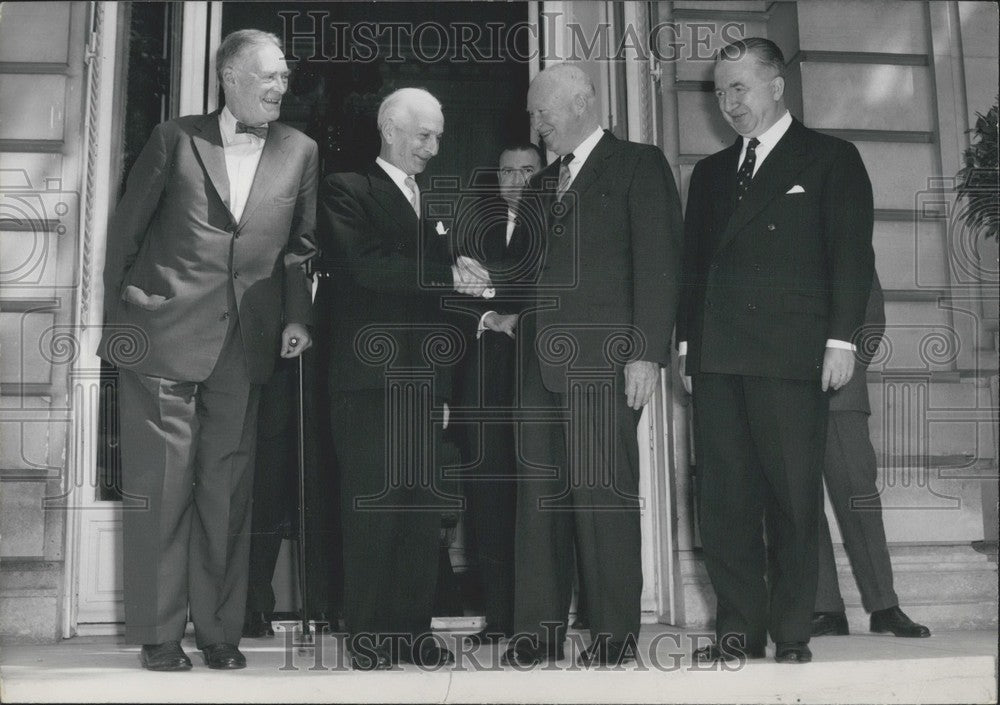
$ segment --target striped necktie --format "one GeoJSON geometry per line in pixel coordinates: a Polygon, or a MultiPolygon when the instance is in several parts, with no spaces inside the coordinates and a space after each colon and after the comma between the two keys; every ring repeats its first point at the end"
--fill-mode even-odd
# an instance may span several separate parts
{"type": "Polygon", "coordinates": [[[565,155],[561,158],[559,172],[557,187],[557,201],[561,201],[561,198],[568,189],[572,180],[569,164],[573,161],[574,155],[571,153],[565,155]]]}
{"type": "Polygon", "coordinates": [[[419,199],[419,190],[414,178],[411,176],[407,176],[403,183],[410,189],[411,195],[409,199],[410,203],[419,219],[420,214],[419,199]]]}

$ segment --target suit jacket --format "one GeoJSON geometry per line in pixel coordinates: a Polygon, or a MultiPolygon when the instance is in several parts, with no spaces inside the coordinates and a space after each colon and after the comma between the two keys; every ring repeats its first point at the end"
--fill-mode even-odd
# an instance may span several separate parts
{"type": "Polygon", "coordinates": [[[477,199],[461,210],[455,221],[459,229],[458,242],[459,252],[480,262],[489,271],[495,295],[492,299],[470,298],[462,303],[461,323],[468,340],[457,397],[466,405],[476,406],[513,395],[514,375],[517,341],[504,334],[487,330],[479,337],[478,326],[482,315],[489,311],[504,315],[521,313],[532,300],[534,278],[537,274],[540,252],[528,242],[529,228],[516,227],[507,243],[508,203],[498,195],[490,195],[477,199]]]}
{"type": "Polygon", "coordinates": [[[795,120],[757,171],[741,203],[735,206],[735,184],[741,141],[698,162],[691,177],[685,228],[685,274],[687,278],[677,338],[688,342],[687,373],[721,373],[809,380],[820,377],[827,338],[851,342],[862,323],[874,273],[872,188],[858,151],[850,142],[819,134],[795,120]]]}
{"type": "Polygon", "coordinates": [[[217,112],[208,115],[183,117],[160,124],[153,131],[130,174],[125,192],[110,222],[104,277],[106,326],[98,353],[109,362],[141,373],[188,381],[202,381],[210,375],[225,339],[231,315],[238,315],[249,374],[256,384],[268,380],[279,352],[281,328],[288,323],[311,324],[311,298],[304,264],[316,253],[314,239],[318,152],[315,141],[282,123],[271,123],[248,199],[238,223],[229,210],[229,184],[217,112]],[[230,288],[235,292],[235,311],[231,311],[230,288]]]}
{"type": "Polygon", "coordinates": [[[574,179],[568,192],[557,203],[555,191],[559,169],[557,161],[533,178],[521,201],[525,210],[520,228],[535,229],[525,237],[526,248],[540,247],[543,253],[536,279],[536,312],[526,313],[525,342],[537,351],[545,387],[554,392],[566,392],[566,375],[573,369],[619,370],[629,360],[645,360],[668,364],[679,291],[683,225],[679,198],[670,168],[662,152],[655,146],[623,141],[606,131],[574,179]]]}
{"type": "Polygon", "coordinates": [[[870,415],[870,407],[866,373],[867,368],[883,337],[886,323],[883,292],[876,272],[866,309],[864,325],[854,340],[857,347],[856,364],[854,374],[849,382],[840,389],[830,393],[829,406],[830,411],[859,411],[870,415]]]}
{"type": "Polygon", "coordinates": [[[339,391],[384,389],[387,371],[436,372],[436,395],[447,399],[451,383],[450,366],[458,359],[446,348],[457,339],[457,348],[462,347],[461,332],[446,326],[440,298],[453,288],[450,256],[444,239],[419,220],[408,200],[381,167],[373,163],[365,173],[334,173],[325,179],[320,192],[320,236],[327,278],[329,310],[325,311],[330,323],[329,389],[339,391]]]}

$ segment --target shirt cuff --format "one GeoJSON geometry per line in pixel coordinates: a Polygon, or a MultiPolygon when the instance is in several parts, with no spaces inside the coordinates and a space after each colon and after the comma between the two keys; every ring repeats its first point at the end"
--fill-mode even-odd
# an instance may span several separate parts
{"type": "Polygon", "coordinates": [[[497,313],[491,310],[492,311],[488,311],[481,316],[477,329],[476,337],[477,339],[481,338],[483,332],[487,329],[485,323],[485,318],[492,313],[497,313]]]}
{"type": "Polygon", "coordinates": [[[849,342],[835,339],[828,339],[826,342],[826,347],[829,348],[841,349],[855,351],[857,349],[855,345],[849,342]]]}
{"type": "Polygon", "coordinates": [[[687,341],[682,341],[678,343],[678,356],[685,356],[687,353],[687,348],[688,346],[687,341]]]}

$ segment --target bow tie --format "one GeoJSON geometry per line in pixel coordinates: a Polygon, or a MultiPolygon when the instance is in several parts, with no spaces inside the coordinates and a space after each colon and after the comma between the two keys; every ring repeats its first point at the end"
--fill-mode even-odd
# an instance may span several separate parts
{"type": "Polygon", "coordinates": [[[268,132],[267,124],[255,127],[247,125],[241,122],[237,121],[235,130],[236,134],[245,133],[254,135],[262,139],[266,139],[268,132]]]}

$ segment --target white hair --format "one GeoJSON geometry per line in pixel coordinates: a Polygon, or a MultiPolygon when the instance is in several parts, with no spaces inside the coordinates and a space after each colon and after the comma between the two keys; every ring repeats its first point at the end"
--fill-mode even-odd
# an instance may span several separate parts
{"type": "Polygon", "coordinates": [[[544,77],[549,80],[555,81],[571,90],[572,96],[580,95],[587,101],[588,105],[596,101],[596,90],[593,82],[590,77],[577,63],[565,62],[550,66],[540,73],[538,77],[544,77]]]}
{"type": "Polygon", "coordinates": [[[442,108],[441,104],[427,89],[407,87],[396,90],[387,96],[380,105],[377,118],[378,131],[383,132],[390,123],[396,122],[403,112],[410,110],[419,105],[433,108],[440,112],[442,108]]]}

